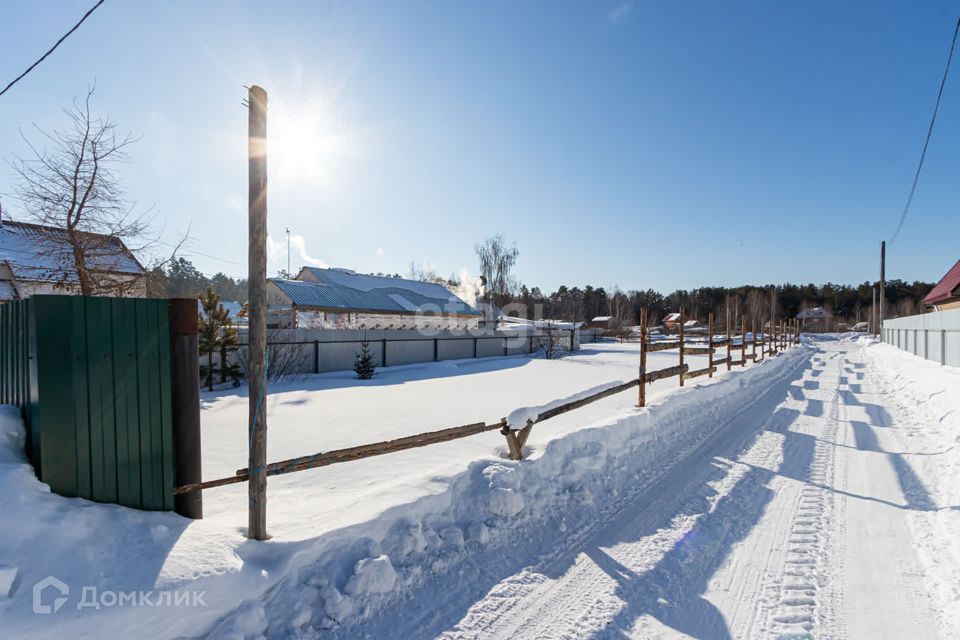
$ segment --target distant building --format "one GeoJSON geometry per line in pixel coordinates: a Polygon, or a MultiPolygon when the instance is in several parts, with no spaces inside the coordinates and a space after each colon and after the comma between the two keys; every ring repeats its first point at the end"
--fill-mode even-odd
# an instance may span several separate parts
{"type": "MultiPolygon", "coordinates": [[[[247,316],[246,307],[237,301],[227,301],[221,300],[220,305],[227,313],[228,317],[232,322],[234,326],[246,326],[248,322],[247,316]]],[[[202,304],[202,301],[198,299],[198,313],[205,314],[202,304]]]]}
{"type": "Polygon", "coordinates": [[[923,299],[923,303],[934,310],[939,311],[960,308],[960,261],[958,261],[934,287],[927,296],[923,299]]]}
{"type": "Polygon", "coordinates": [[[268,325],[275,328],[382,329],[451,328],[475,328],[481,317],[480,313],[441,284],[388,277],[359,274],[348,269],[304,267],[294,280],[276,278],[267,280],[268,325]]]}
{"type": "Polygon", "coordinates": [[[613,316],[598,316],[582,325],[586,328],[608,330],[613,328],[613,316]]]}
{"type": "MultiPolygon", "coordinates": [[[[68,241],[66,230],[55,227],[2,220],[0,224],[0,302],[24,299],[36,294],[57,294],[80,295],[80,283],[72,246],[68,241]]],[[[95,295],[146,297],[146,270],[119,237],[85,232],[79,232],[86,269],[95,283],[95,295]]]]}
{"type": "Polygon", "coordinates": [[[674,312],[676,313],[670,313],[665,316],[662,323],[665,329],[671,330],[679,327],[679,322],[682,314],[674,312]]]}
{"type": "Polygon", "coordinates": [[[819,320],[827,318],[829,314],[821,307],[817,307],[815,308],[810,308],[801,310],[796,317],[802,320],[819,320]]]}

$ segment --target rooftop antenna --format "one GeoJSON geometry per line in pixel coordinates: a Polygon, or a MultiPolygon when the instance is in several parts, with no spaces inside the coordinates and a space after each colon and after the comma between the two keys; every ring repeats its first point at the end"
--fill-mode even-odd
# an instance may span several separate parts
{"type": "Polygon", "coordinates": [[[287,226],[286,230],[288,249],[288,255],[287,276],[288,278],[292,277],[291,271],[290,254],[291,241],[290,240],[290,230],[287,226]]]}

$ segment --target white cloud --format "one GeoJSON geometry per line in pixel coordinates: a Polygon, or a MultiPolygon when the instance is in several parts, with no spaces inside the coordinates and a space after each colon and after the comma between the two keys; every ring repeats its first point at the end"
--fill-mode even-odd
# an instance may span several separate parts
{"type": "Polygon", "coordinates": [[[380,257],[384,257],[386,255],[384,249],[381,247],[376,249],[376,256],[380,257]]]}

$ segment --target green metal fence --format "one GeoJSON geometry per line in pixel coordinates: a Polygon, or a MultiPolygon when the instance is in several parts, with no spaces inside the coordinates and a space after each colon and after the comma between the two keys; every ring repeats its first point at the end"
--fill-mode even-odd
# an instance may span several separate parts
{"type": "Polygon", "coordinates": [[[0,306],[0,402],[21,406],[28,428],[28,453],[39,478],[59,494],[153,510],[173,510],[174,464],[171,388],[170,308],[167,300],[62,296],[35,296],[27,300],[0,306]]]}
{"type": "MultiPolygon", "coordinates": [[[[29,405],[30,394],[28,357],[29,343],[27,305],[27,301],[20,301],[0,305],[0,404],[14,405],[23,409],[29,405]]],[[[31,452],[31,444],[29,440],[29,423],[28,432],[27,452],[31,452]]],[[[29,420],[29,413],[25,413],[24,418],[29,420]]]]}

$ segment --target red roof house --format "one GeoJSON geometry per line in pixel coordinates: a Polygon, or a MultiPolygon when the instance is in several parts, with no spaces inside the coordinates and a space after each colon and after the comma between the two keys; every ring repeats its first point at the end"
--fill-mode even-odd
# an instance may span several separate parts
{"type": "Polygon", "coordinates": [[[937,284],[923,300],[925,305],[934,307],[938,311],[956,308],[960,308],[960,259],[937,284]]]}

